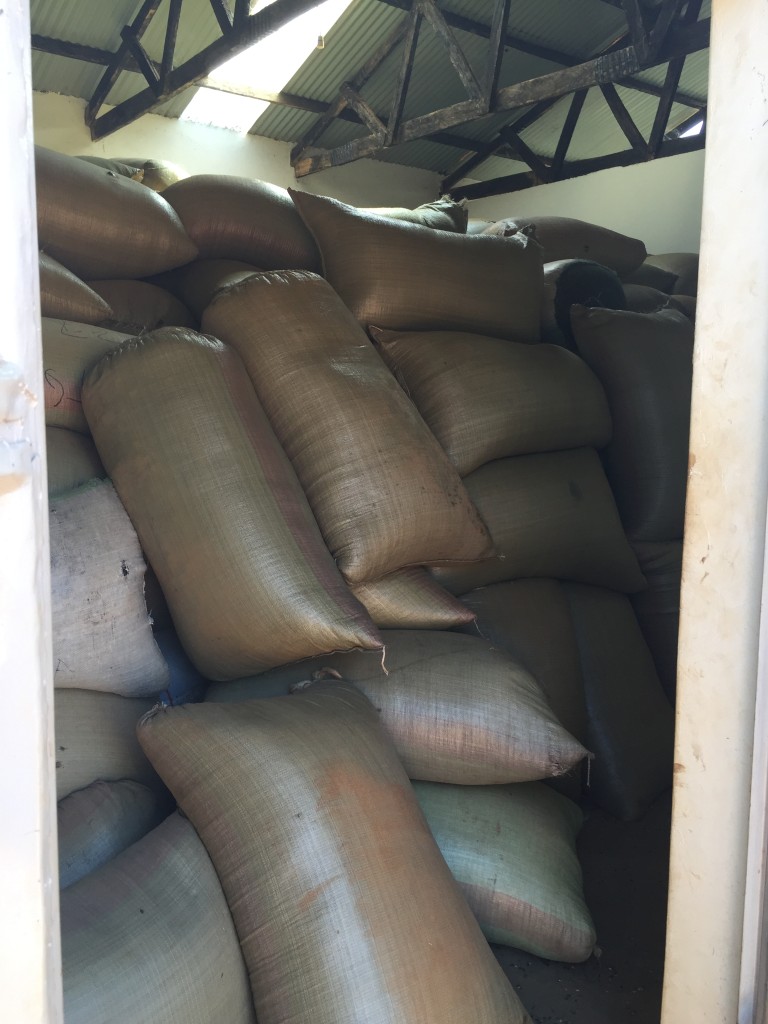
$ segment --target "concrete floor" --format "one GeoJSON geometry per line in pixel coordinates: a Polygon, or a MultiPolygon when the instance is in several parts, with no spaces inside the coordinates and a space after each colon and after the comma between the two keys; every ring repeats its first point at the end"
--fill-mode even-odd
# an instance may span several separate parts
{"type": "Polygon", "coordinates": [[[659,1024],[663,975],[671,795],[661,798],[639,822],[624,823],[596,809],[590,810],[579,839],[579,852],[584,875],[585,896],[596,924],[600,954],[581,964],[560,964],[509,948],[492,947],[535,1024],[659,1024]]]}

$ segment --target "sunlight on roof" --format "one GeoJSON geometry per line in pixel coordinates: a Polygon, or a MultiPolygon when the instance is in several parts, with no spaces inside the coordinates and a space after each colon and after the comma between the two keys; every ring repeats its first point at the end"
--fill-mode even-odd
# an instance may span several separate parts
{"type": "MultiPolygon", "coordinates": [[[[326,0],[315,8],[296,18],[283,27],[219,66],[209,77],[228,84],[273,93],[281,90],[311,54],[349,6],[352,0],[326,0]]],[[[200,88],[179,119],[230,129],[245,134],[269,105],[266,101],[207,88],[200,88]]]]}
{"type": "Polygon", "coordinates": [[[694,124],[685,131],[681,133],[679,137],[683,138],[700,134],[703,128],[703,119],[694,124]]]}

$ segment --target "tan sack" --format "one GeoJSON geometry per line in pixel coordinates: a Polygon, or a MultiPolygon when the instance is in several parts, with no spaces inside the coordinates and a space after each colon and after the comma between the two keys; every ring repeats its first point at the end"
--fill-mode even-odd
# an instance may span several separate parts
{"type": "Polygon", "coordinates": [[[256,1024],[243,958],[227,904],[211,860],[191,824],[176,813],[134,845],[61,895],[61,925],[64,1014],[67,1024],[97,1024],[104,1021],[137,1024],[256,1024]]]}
{"type": "Polygon", "coordinates": [[[98,781],[65,797],[57,805],[57,824],[59,883],[60,889],[65,889],[111,860],[156,827],[173,809],[173,802],[168,795],[128,779],[114,782],[98,781]]]}
{"type": "Polygon", "coordinates": [[[165,688],[169,679],[168,668],[154,640],[144,597],[145,563],[134,528],[110,481],[95,481],[55,498],[49,509],[54,686],[98,690],[134,697],[150,696],[165,688]]]}
{"type": "Polygon", "coordinates": [[[196,257],[197,249],[186,233],[178,216],[163,198],[135,181],[79,159],[35,146],[38,236],[40,247],[74,273],[85,279],[145,277],[187,263],[196,257]]]}
{"type": "Polygon", "coordinates": [[[315,271],[320,269],[320,257],[312,236],[297,212],[284,188],[260,180],[226,175],[201,174],[191,176],[170,186],[164,193],[164,198],[176,210],[188,233],[198,247],[200,258],[220,258],[243,261],[268,269],[303,269],[315,271]]]}
{"type": "Polygon", "coordinates": [[[468,208],[460,202],[455,201],[446,196],[433,202],[424,204],[414,209],[391,207],[360,208],[362,212],[415,224],[439,230],[444,230],[462,233],[466,233],[468,218],[468,208]]]}
{"type": "Polygon", "coordinates": [[[581,869],[575,845],[583,816],[576,804],[539,783],[486,787],[447,786],[435,783],[415,782],[414,791],[439,848],[489,942],[527,951],[548,960],[577,963],[588,959],[595,948],[596,930],[584,898],[581,869]]]}
{"type": "Polygon", "coordinates": [[[542,265],[540,248],[523,234],[507,240],[442,232],[362,213],[336,200],[288,190],[315,238],[322,254],[324,275],[361,325],[404,330],[452,330],[472,332],[529,343],[539,341],[539,311],[542,288],[542,265]]]}
{"type": "Polygon", "coordinates": [[[82,690],[56,689],[54,694],[56,791],[58,801],[98,780],[111,781],[127,779],[142,783],[155,790],[164,791],[159,779],[140,747],[136,735],[137,720],[153,706],[154,700],[121,697],[113,694],[82,690]]]}
{"type": "Polygon", "coordinates": [[[172,184],[189,176],[188,172],[178,165],[169,161],[149,159],[139,159],[142,174],[141,181],[143,185],[161,194],[172,184]]]}
{"type": "Polygon", "coordinates": [[[351,588],[354,595],[366,609],[374,623],[381,628],[392,629],[402,628],[447,630],[474,621],[474,613],[447,591],[433,580],[427,571],[419,566],[397,571],[370,583],[364,583],[351,588]]]}
{"type": "Polygon", "coordinates": [[[232,705],[199,704],[159,710],[142,721],[138,737],[207,848],[230,907],[248,970],[258,1024],[362,1024],[530,1024],[530,1019],[485,941],[431,835],[397,755],[381,729],[375,709],[352,685],[320,684],[309,693],[232,705]]]}
{"type": "Polygon", "coordinates": [[[287,271],[256,275],[218,294],[204,314],[203,329],[238,351],[275,432],[292,463],[328,547],[344,577],[353,585],[369,581],[410,565],[476,560],[491,553],[489,537],[459,478],[441,448],[372,345],[328,283],[314,274],[287,271]]]}
{"type": "Polygon", "coordinates": [[[656,541],[679,539],[683,533],[687,481],[694,328],[689,319],[678,310],[668,309],[646,314],[573,307],[572,321],[579,352],[601,381],[607,395],[614,426],[612,441],[603,453],[604,464],[627,534],[634,540],[656,541]]]}
{"type": "Polygon", "coordinates": [[[646,263],[674,275],[675,279],[674,284],[669,288],[670,294],[679,294],[696,297],[698,287],[699,253],[678,252],[652,255],[647,256],[646,263]]]}
{"type": "Polygon", "coordinates": [[[330,670],[358,687],[376,707],[410,777],[455,784],[476,785],[520,782],[561,776],[583,760],[588,751],[564,729],[555,716],[537,682],[519,660],[479,638],[448,632],[408,630],[384,631],[385,659],[366,653],[339,654],[285,666],[257,677],[209,687],[207,701],[227,702],[286,693],[297,684],[311,685],[314,677],[330,670]]]}
{"type": "Polygon", "coordinates": [[[143,178],[142,161],[124,160],[86,155],[78,155],[77,159],[90,163],[118,175],[126,177],[136,181],[141,182],[143,178]]]}
{"type": "Polygon", "coordinates": [[[92,370],[82,390],[85,409],[104,463],[130,515],[169,606],[182,645],[201,674],[210,679],[235,679],[292,660],[336,649],[380,647],[377,630],[345,586],[322,539],[299,482],[264,413],[238,354],[220,342],[179,328],[165,328],[126,343],[92,370]]]}
{"type": "Polygon", "coordinates": [[[217,259],[200,259],[156,278],[155,283],[171,292],[200,320],[204,312],[218,290],[240,281],[254,273],[260,272],[260,268],[239,260],[217,259]]]}
{"type": "Polygon", "coordinates": [[[101,357],[121,344],[129,335],[124,332],[111,331],[106,328],[51,318],[42,318],[42,345],[44,384],[45,420],[47,426],[67,428],[88,435],[90,430],[82,408],[82,382],[86,373],[101,357]]]}
{"type": "Polygon", "coordinates": [[[75,431],[53,427],[46,427],[46,450],[48,497],[52,498],[77,487],[92,479],[105,478],[106,473],[91,438],[75,431]]]}
{"type": "Polygon", "coordinates": [[[497,222],[486,230],[486,234],[503,236],[526,230],[533,231],[535,237],[543,249],[543,263],[561,260],[584,259],[595,261],[623,276],[630,273],[641,265],[646,256],[645,244],[640,240],[601,226],[573,218],[554,216],[514,216],[497,222]]]}
{"type": "Polygon", "coordinates": [[[51,317],[91,324],[99,323],[112,317],[112,311],[108,302],[93,289],[62,265],[44,252],[39,253],[40,298],[41,316],[51,317]]]}
{"type": "Polygon", "coordinates": [[[90,282],[93,290],[110,304],[112,311],[109,318],[114,329],[136,334],[163,326],[197,327],[197,322],[188,309],[170,292],[149,282],[129,280],[106,280],[90,282]]]}
{"type": "Polygon", "coordinates": [[[672,707],[663,690],[628,597],[602,588],[568,584],[565,588],[568,596],[580,653],[587,708],[589,745],[595,756],[591,766],[590,794],[593,801],[604,810],[623,820],[633,820],[642,816],[650,804],[672,786],[674,715],[672,707]]]}
{"type": "Polygon", "coordinates": [[[462,477],[491,460],[517,455],[586,446],[603,447],[611,438],[611,421],[606,398],[599,381],[580,358],[555,345],[525,345],[462,332],[393,332],[371,328],[371,334],[384,358],[462,477]]]}
{"type": "Polygon", "coordinates": [[[541,335],[544,342],[561,345],[572,351],[576,351],[570,319],[570,308],[575,304],[593,307],[625,309],[626,305],[625,289],[619,276],[612,270],[591,260],[579,259],[569,259],[544,263],[544,288],[541,315],[541,335]]]}
{"type": "Polygon", "coordinates": [[[678,540],[663,542],[636,542],[633,546],[642,570],[648,582],[648,589],[632,596],[632,603],[639,625],[653,658],[661,684],[670,701],[674,704],[676,695],[677,656],[680,613],[680,598],[683,542],[678,540]]]}
{"type": "Polygon", "coordinates": [[[453,593],[461,595],[476,587],[512,579],[539,577],[586,582],[629,593],[644,589],[645,582],[623,530],[614,499],[596,452],[588,447],[561,452],[522,456],[490,462],[465,478],[465,484],[491,534],[498,555],[472,565],[433,569],[434,578],[453,593]]]}

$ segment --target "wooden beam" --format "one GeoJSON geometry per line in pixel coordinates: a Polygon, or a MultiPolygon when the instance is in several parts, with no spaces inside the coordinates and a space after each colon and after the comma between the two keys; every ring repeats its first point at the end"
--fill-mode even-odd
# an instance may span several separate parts
{"type": "Polygon", "coordinates": [[[556,148],[551,169],[552,180],[558,180],[561,175],[568,149],[572,140],[573,135],[587,95],[588,90],[580,90],[573,94],[571,101],[556,148]]]}
{"type": "Polygon", "coordinates": [[[469,97],[475,100],[483,100],[484,93],[451,28],[447,23],[442,12],[437,6],[434,0],[415,0],[414,6],[418,5],[422,17],[428,22],[447,50],[450,62],[462,82],[469,97]]]}
{"type": "Polygon", "coordinates": [[[141,73],[152,90],[157,94],[160,90],[160,77],[132,28],[126,26],[121,29],[121,37],[128,47],[141,73]]]}
{"type": "Polygon", "coordinates": [[[511,5],[511,0],[497,0],[492,23],[490,27],[489,48],[485,72],[484,89],[484,98],[486,106],[490,109],[494,101],[505,51],[504,43],[511,5]]]}
{"type": "Polygon", "coordinates": [[[383,139],[387,132],[387,127],[378,117],[375,112],[347,82],[341,86],[340,94],[347,104],[357,113],[361,120],[373,134],[383,139]]]}
{"type": "MultiPolygon", "coordinates": [[[[522,173],[501,177],[490,181],[458,186],[450,190],[450,196],[456,200],[464,199],[472,200],[510,193],[533,187],[538,184],[533,173],[522,173]]],[[[626,150],[619,153],[578,161],[565,163],[560,180],[565,180],[593,173],[602,170],[634,165],[645,161],[645,154],[641,155],[632,150],[626,150]]],[[[657,158],[664,158],[700,150],[704,148],[705,138],[701,136],[696,137],[667,141],[660,146],[657,158]]]]}
{"type": "Polygon", "coordinates": [[[645,21],[639,0],[622,0],[622,6],[624,10],[631,39],[640,60],[644,57],[647,51],[648,40],[645,21]]]}
{"type": "MultiPolygon", "coordinates": [[[[633,46],[621,51],[596,58],[582,64],[510,86],[498,90],[494,113],[528,106],[549,99],[555,99],[573,92],[622,78],[627,63],[636,64],[636,55],[633,46]]],[[[429,135],[480,117],[485,111],[472,101],[467,101],[412,119],[403,123],[392,135],[390,144],[396,145],[429,135]]],[[[293,163],[295,173],[299,177],[360,158],[373,156],[382,151],[377,137],[367,136],[333,150],[301,158],[293,163]]],[[[709,31],[709,19],[688,28],[675,30],[664,45],[656,63],[702,49],[708,45],[709,31]]]]}
{"type": "Polygon", "coordinates": [[[161,88],[164,90],[168,75],[173,67],[173,61],[180,17],[183,0],[170,0],[170,4],[160,72],[159,77],[161,88]]]}
{"type": "Polygon", "coordinates": [[[222,0],[209,0],[211,6],[222,33],[225,35],[232,29],[233,25],[232,18],[229,11],[222,0]]]}
{"type": "Polygon", "coordinates": [[[550,179],[550,169],[543,159],[531,150],[515,130],[511,128],[502,128],[500,132],[504,139],[518,158],[529,166],[540,183],[547,183],[550,179]]]}
{"type": "Polygon", "coordinates": [[[250,0],[235,0],[233,14],[233,28],[240,28],[249,13],[250,7],[250,0]]]}
{"type": "Polygon", "coordinates": [[[677,19],[686,0],[664,0],[652,29],[648,35],[648,57],[658,52],[672,25],[677,19]]]}
{"type": "Polygon", "coordinates": [[[600,87],[602,93],[613,115],[633,149],[640,153],[646,152],[646,141],[642,134],[637,127],[613,84],[604,82],[600,87]]]}
{"type": "MultiPolygon", "coordinates": [[[[271,4],[247,17],[240,29],[233,29],[229,34],[214,41],[197,54],[172,71],[168,76],[165,89],[158,96],[150,89],[145,89],[121,103],[91,122],[91,136],[95,140],[106,136],[130,123],[162,102],[166,101],[199,81],[221,64],[224,60],[241,52],[278,29],[306,11],[318,6],[318,0],[274,0],[271,4]]],[[[153,5],[160,0],[152,0],[153,5]]]]}
{"type": "MultiPolygon", "coordinates": [[[[359,92],[383,62],[397,47],[406,35],[409,22],[408,18],[403,18],[391,33],[374,51],[349,82],[352,88],[359,92]]],[[[321,116],[299,140],[292,149],[290,157],[292,162],[300,157],[303,151],[315,143],[334,119],[342,116],[347,104],[340,94],[332,104],[321,104],[320,109],[321,116]]]]}
{"type": "MultiPolygon", "coordinates": [[[[664,87],[659,102],[648,142],[649,155],[654,156],[664,137],[673,103],[676,95],[679,82],[685,62],[686,57],[678,57],[668,63],[664,87]]],[[[698,19],[703,0],[689,0],[688,6],[682,19],[682,24],[694,24],[698,19]]]]}
{"type": "Polygon", "coordinates": [[[388,129],[386,139],[388,146],[392,143],[393,139],[399,128],[404,108],[406,96],[411,77],[422,17],[418,3],[414,2],[409,19],[407,32],[405,37],[400,69],[395,92],[388,121],[388,129]]]}
{"type": "MultiPolygon", "coordinates": [[[[85,114],[86,125],[92,126],[102,106],[120,74],[125,68],[126,60],[131,52],[130,44],[124,38],[115,54],[112,62],[108,65],[86,107],[85,114]]],[[[136,40],[140,40],[149,23],[154,16],[162,0],[145,0],[130,27],[133,31],[136,40]]],[[[147,89],[148,94],[157,97],[154,89],[147,89]]]]}

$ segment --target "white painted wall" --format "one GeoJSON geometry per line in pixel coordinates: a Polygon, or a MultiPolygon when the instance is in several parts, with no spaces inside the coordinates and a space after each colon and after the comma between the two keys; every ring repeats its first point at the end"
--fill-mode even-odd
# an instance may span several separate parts
{"type": "Polygon", "coordinates": [[[296,180],[289,162],[290,144],[149,114],[102,140],[93,143],[84,122],[85,100],[51,93],[34,93],[34,142],[63,153],[112,157],[138,157],[167,160],[178,164],[190,173],[217,173],[256,178],[282,186],[333,197],[357,206],[416,206],[433,200],[438,196],[440,179],[435,173],[380,161],[363,160],[296,180]]]}
{"type": "Polygon", "coordinates": [[[700,151],[628,167],[605,170],[583,177],[536,187],[510,194],[469,202],[470,218],[496,220],[515,215],[555,215],[572,217],[598,224],[643,240],[649,252],[699,252],[703,190],[704,152],[700,151]]]}

